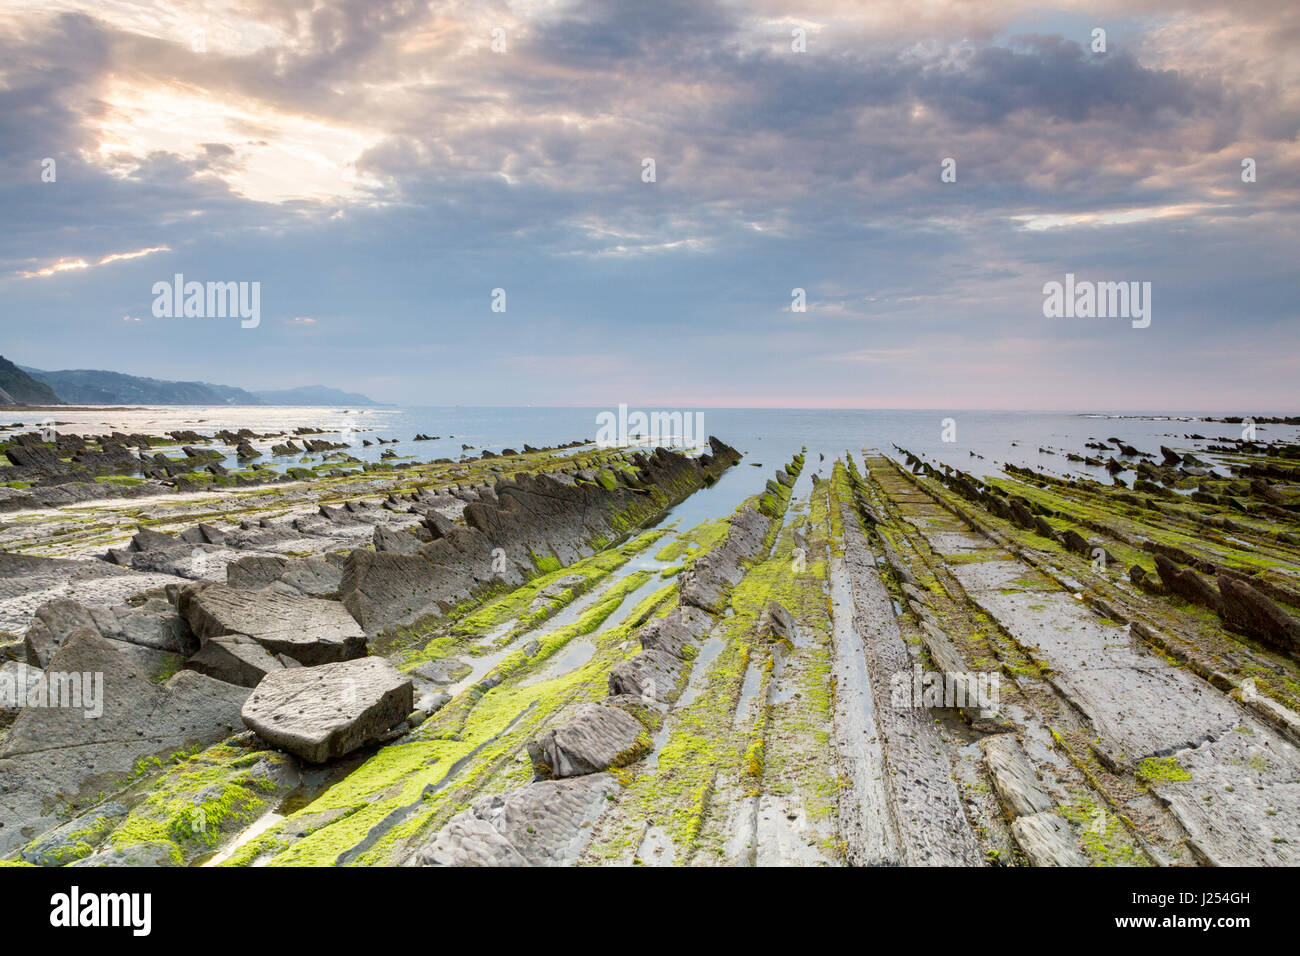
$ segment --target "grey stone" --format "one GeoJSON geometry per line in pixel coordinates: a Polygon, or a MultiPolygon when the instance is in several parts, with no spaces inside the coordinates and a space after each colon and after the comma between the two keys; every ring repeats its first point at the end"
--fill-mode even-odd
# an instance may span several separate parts
{"type": "Polygon", "coordinates": [[[1053,812],[1041,812],[1028,816],[1019,817],[1012,823],[1012,833],[1032,865],[1038,867],[1087,866],[1088,862],[1079,849],[1067,823],[1053,812]]]}
{"type": "Polygon", "coordinates": [[[478,801],[472,808],[456,815],[430,842],[416,851],[414,860],[420,865],[447,866],[552,866],[571,865],[577,861],[619,785],[609,774],[595,774],[571,779],[540,781],[478,801]]]}
{"type": "Polygon", "coordinates": [[[273,654],[283,653],[308,666],[354,659],[366,654],[365,633],[339,602],[264,591],[244,591],[216,584],[183,590],[179,599],[180,611],[201,641],[230,634],[246,634],[273,654]]]}
{"type": "Polygon", "coordinates": [[[180,671],[160,686],[151,682],[142,669],[91,628],[76,628],[53,656],[43,681],[52,673],[102,675],[99,716],[86,707],[53,706],[24,708],[0,747],[0,854],[7,853],[61,822],[58,815],[71,797],[88,799],[105,788],[104,784],[128,778],[141,760],[220,740],[240,728],[239,711],[249,691],[188,671],[180,671]]]}
{"type": "Polygon", "coordinates": [[[49,662],[67,636],[76,628],[85,627],[98,630],[95,618],[90,609],[68,598],[60,598],[43,604],[36,612],[32,623],[24,637],[27,650],[27,663],[42,668],[48,666],[49,662]]]}
{"type": "Polygon", "coordinates": [[[185,662],[185,667],[221,681],[251,688],[256,687],[267,673],[284,669],[284,665],[257,642],[244,635],[228,635],[208,640],[198,653],[185,662]]]}
{"type": "Polygon", "coordinates": [[[1229,629],[1261,640],[1294,654],[1300,651],[1300,620],[1282,609],[1277,603],[1247,583],[1221,574],[1217,580],[1220,596],[1220,614],[1229,629]]]}
{"type": "Polygon", "coordinates": [[[227,583],[230,587],[253,590],[262,588],[279,579],[290,560],[284,557],[273,555],[251,555],[231,562],[226,567],[227,583]]]}
{"type": "Polygon", "coordinates": [[[1009,817],[1029,816],[1052,808],[1053,802],[1043,789],[1034,771],[1013,734],[999,734],[983,739],[980,745],[997,793],[1009,817]]]}
{"type": "Polygon", "coordinates": [[[341,566],[326,560],[315,558],[301,558],[289,562],[279,579],[280,583],[287,586],[303,596],[320,598],[335,599],[339,594],[342,576],[341,566]]]}
{"type": "Polygon", "coordinates": [[[248,699],[241,714],[245,724],[269,742],[312,763],[323,763],[381,739],[386,732],[402,723],[414,707],[412,681],[381,658],[364,658],[297,669],[286,669],[269,673],[248,699]]]}
{"type": "Polygon", "coordinates": [[[423,544],[419,538],[409,532],[393,530],[378,523],[374,528],[373,535],[373,542],[375,550],[381,552],[390,552],[400,554],[412,554],[420,550],[423,544]]]}
{"type": "Polygon", "coordinates": [[[457,659],[440,659],[432,661],[425,662],[414,668],[413,673],[436,684],[449,684],[454,683],[470,673],[472,669],[471,665],[457,659]]]}
{"type": "Polygon", "coordinates": [[[589,703],[583,705],[569,718],[528,744],[528,751],[536,773],[540,778],[564,778],[593,773],[626,765],[645,753],[649,748],[649,739],[639,721],[624,711],[600,703],[589,703]]]}
{"type": "Polygon", "coordinates": [[[30,691],[41,679],[43,672],[40,668],[16,661],[6,661],[0,668],[0,729],[9,726],[17,717],[24,705],[30,691]]]}
{"type": "Polygon", "coordinates": [[[50,831],[23,849],[20,855],[23,860],[38,866],[63,866],[90,855],[92,848],[90,840],[102,839],[127,816],[128,811],[125,805],[116,801],[108,801],[50,831]]]}
{"type": "Polygon", "coordinates": [[[670,702],[677,697],[682,661],[662,650],[647,650],[612,668],[608,678],[609,695],[629,694],[650,701],[670,702]]]}
{"type": "Polygon", "coordinates": [[[662,618],[653,618],[644,625],[639,634],[643,650],[661,650],[681,659],[686,660],[690,652],[687,648],[694,648],[697,641],[711,630],[714,620],[708,613],[694,607],[679,605],[662,618]]]}

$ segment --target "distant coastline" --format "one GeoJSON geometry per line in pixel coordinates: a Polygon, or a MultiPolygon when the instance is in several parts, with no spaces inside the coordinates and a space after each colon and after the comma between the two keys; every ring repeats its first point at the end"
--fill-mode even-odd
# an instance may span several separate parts
{"type": "Polygon", "coordinates": [[[249,390],[237,387],[197,381],[175,381],[138,376],[107,370],[85,369],[50,371],[19,365],[0,355],[0,407],[137,407],[157,405],[172,406],[277,406],[310,407],[334,406],[387,407],[366,395],[317,384],[281,389],[249,390]]]}

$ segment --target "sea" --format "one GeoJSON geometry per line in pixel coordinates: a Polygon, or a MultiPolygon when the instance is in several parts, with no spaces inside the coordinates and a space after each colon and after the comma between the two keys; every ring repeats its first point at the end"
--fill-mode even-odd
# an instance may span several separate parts
{"type": "MultiPolygon", "coordinates": [[[[1242,412],[1121,412],[877,410],[691,408],[678,410],[702,422],[704,435],[715,435],[744,453],[744,458],[697,505],[675,508],[676,518],[699,520],[725,513],[762,488],[773,471],[803,449],[808,456],[804,482],[814,474],[827,475],[836,457],[871,450],[899,458],[899,447],[982,477],[996,475],[1004,464],[1013,464],[1056,476],[1087,476],[1106,483],[1112,480],[1106,469],[1067,461],[1067,453],[1109,458],[1109,454],[1084,445],[1117,438],[1159,458],[1161,445],[1202,456],[1206,445],[1243,438],[1243,425],[1206,420],[1242,412]]],[[[40,412],[0,410],[0,436],[48,426],[87,435],[115,431],[160,434],[183,429],[209,434],[217,430],[247,428],[260,435],[303,427],[324,429],[323,438],[350,442],[350,454],[364,461],[378,461],[389,448],[401,459],[430,460],[522,448],[525,443],[538,447],[595,439],[607,409],[575,407],[386,407],[185,406],[81,407],[40,412]],[[428,435],[434,440],[414,441],[416,434],[428,435]]],[[[1257,424],[1254,431],[1259,442],[1300,440],[1300,427],[1257,424]]],[[[264,463],[281,470],[298,464],[300,456],[271,457],[271,441],[254,441],[264,463]]],[[[1132,471],[1117,476],[1131,483],[1132,471]]],[[[225,464],[237,465],[232,453],[225,464]]]]}

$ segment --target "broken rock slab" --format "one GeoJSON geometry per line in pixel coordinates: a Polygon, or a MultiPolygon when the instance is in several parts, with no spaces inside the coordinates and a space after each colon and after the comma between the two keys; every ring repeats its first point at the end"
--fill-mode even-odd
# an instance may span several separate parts
{"type": "Polygon", "coordinates": [[[59,598],[41,605],[24,637],[27,663],[44,668],[69,634],[76,628],[88,627],[111,641],[134,646],[118,648],[125,653],[147,661],[159,657],[155,652],[183,654],[194,649],[192,636],[171,605],[163,598],[151,598],[138,608],[123,606],[108,608],[87,606],[68,598],[59,598]]]}
{"type": "Polygon", "coordinates": [[[228,586],[243,590],[257,590],[279,585],[276,589],[283,593],[322,598],[336,598],[339,592],[342,576],[341,567],[321,558],[288,558],[277,555],[250,555],[232,562],[226,566],[228,586]]]}
{"type": "Polygon", "coordinates": [[[279,583],[287,586],[304,596],[309,597],[336,599],[340,590],[342,575],[341,567],[327,560],[316,558],[302,558],[291,561],[279,579],[279,583]]]}
{"type": "Polygon", "coordinates": [[[289,562],[288,558],[277,555],[250,555],[231,562],[226,566],[227,584],[231,587],[248,590],[260,589],[276,581],[285,570],[289,562]]]}
{"type": "Polygon", "coordinates": [[[217,584],[187,588],[180,593],[179,606],[181,613],[201,642],[231,634],[245,634],[273,654],[284,654],[309,667],[359,658],[366,653],[366,637],[360,626],[340,603],[323,599],[300,597],[271,590],[245,591],[217,584]]]}
{"type": "Polygon", "coordinates": [[[363,658],[355,660],[269,672],[243,706],[242,721],[267,741],[310,762],[321,764],[381,739],[385,733],[403,722],[414,708],[413,681],[382,658],[363,658]]]}
{"type": "Polygon", "coordinates": [[[1221,598],[1220,613],[1229,629],[1264,641],[1295,655],[1300,653],[1300,620],[1284,610],[1267,596],[1245,582],[1220,574],[1217,581],[1221,598]]]}
{"type": "Polygon", "coordinates": [[[538,778],[564,778],[584,775],[624,766],[650,750],[650,742],[643,726],[635,717],[620,709],[599,703],[583,704],[568,720],[557,727],[548,730],[528,745],[528,752],[538,778]]]}
{"type": "Polygon", "coordinates": [[[208,640],[199,652],[185,662],[184,667],[225,682],[251,688],[256,687],[268,672],[284,669],[285,665],[257,642],[245,635],[232,634],[208,640]]]}
{"type": "Polygon", "coordinates": [[[396,531],[378,523],[374,528],[373,535],[373,542],[375,550],[381,552],[391,552],[399,554],[412,554],[418,552],[424,543],[414,534],[407,531],[396,531]]]}
{"type": "Polygon", "coordinates": [[[109,639],[123,641],[156,650],[184,654],[197,649],[197,645],[173,606],[162,597],[151,597],[138,607],[118,606],[111,608],[108,614],[100,614],[97,610],[93,612],[101,635],[109,639]]]}
{"type": "Polygon", "coordinates": [[[77,628],[89,628],[98,632],[98,623],[95,615],[90,608],[68,598],[60,598],[43,604],[36,612],[33,621],[24,636],[27,653],[27,663],[35,667],[45,668],[67,637],[77,628]]]}

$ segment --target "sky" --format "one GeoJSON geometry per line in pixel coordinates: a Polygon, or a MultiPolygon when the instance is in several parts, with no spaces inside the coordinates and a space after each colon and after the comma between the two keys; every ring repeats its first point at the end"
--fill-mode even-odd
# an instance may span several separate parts
{"type": "Polygon", "coordinates": [[[1101,1],[1055,5],[986,0],[690,0],[518,2],[0,0],[0,355],[37,369],[93,368],[262,389],[325,384],[397,404],[1107,409],[1300,412],[1300,56],[1300,6],[1292,0],[1101,1]],[[1139,328],[1127,317],[1045,316],[1045,285],[1070,275],[1080,282],[1150,283],[1150,324],[1139,328]],[[184,281],[260,283],[260,319],[155,316],[155,285],[184,281]]]}

